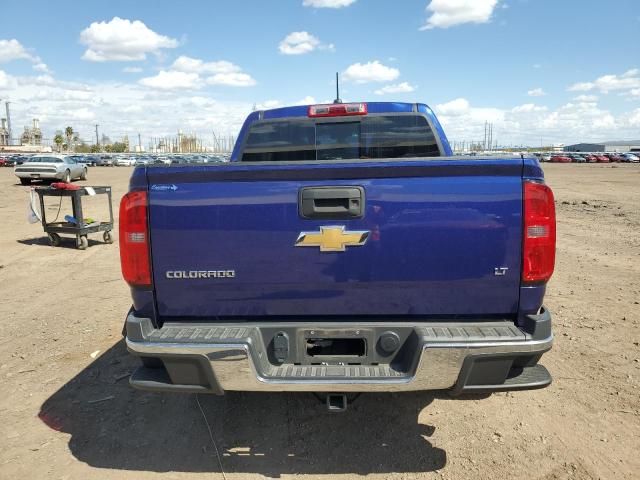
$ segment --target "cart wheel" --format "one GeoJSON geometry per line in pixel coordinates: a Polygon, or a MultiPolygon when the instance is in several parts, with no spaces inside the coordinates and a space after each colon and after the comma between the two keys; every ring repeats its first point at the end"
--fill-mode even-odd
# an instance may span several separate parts
{"type": "Polygon", "coordinates": [[[111,232],[112,231],[105,231],[103,235],[104,242],[108,244],[112,244],[113,242],[113,236],[111,232]]]}
{"type": "Polygon", "coordinates": [[[77,248],[80,250],[85,250],[88,246],[88,239],[86,235],[81,235],[83,236],[79,236],[77,240],[77,248]]]}
{"type": "Polygon", "coordinates": [[[49,241],[50,245],[54,247],[58,247],[60,245],[61,241],[61,237],[56,233],[49,233],[48,236],[49,241]]]}

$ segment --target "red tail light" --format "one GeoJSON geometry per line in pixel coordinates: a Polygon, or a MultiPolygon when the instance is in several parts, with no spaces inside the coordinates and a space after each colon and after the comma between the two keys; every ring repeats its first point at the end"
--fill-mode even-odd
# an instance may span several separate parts
{"type": "Polygon", "coordinates": [[[522,282],[545,282],[549,280],[554,270],[556,239],[556,228],[555,207],[553,194],[550,188],[544,184],[528,181],[524,181],[524,232],[522,282]]]}
{"type": "Polygon", "coordinates": [[[368,111],[366,103],[350,103],[348,104],[334,104],[312,105],[308,107],[308,117],[328,117],[343,116],[366,115],[368,111]]]}
{"type": "Polygon", "coordinates": [[[119,220],[119,231],[121,266],[124,279],[130,286],[151,286],[151,275],[149,257],[149,244],[147,222],[147,193],[143,191],[128,192],[121,200],[119,220]]]}

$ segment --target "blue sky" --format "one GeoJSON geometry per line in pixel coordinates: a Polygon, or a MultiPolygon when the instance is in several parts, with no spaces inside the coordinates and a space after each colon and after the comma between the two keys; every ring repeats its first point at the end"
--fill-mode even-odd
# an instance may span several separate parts
{"type": "Polygon", "coordinates": [[[342,72],[342,97],[348,100],[390,100],[426,102],[436,109],[452,140],[481,139],[485,120],[494,122],[494,135],[500,143],[545,143],[640,138],[640,1],[587,2],[574,0],[282,0],[199,2],[184,0],[180,2],[110,1],[106,2],[26,1],[3,4],[4,20],[0,29],[0,98],[13,101],[14,137],[31,118],[39,117],[46,136],[70,124],[89,139],[94,122],[112,137],[141,132],[144,136],[174,134],[178,128],[202,134],[206,132],[234,133],[254,103],[261,108],[305,102],[332,101],[334,71],[342,72]]]}

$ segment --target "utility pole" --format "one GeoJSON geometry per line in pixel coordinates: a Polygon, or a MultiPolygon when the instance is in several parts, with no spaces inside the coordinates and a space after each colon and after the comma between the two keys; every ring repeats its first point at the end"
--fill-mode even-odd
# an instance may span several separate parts
{"type": "Polygon", "coordinates": [[[138,142],[139,152],[142,152],[141,141],[141,136],[139,132],[138,135],[138,142]]]}
{"type": "Polygon", "coordinates": [[[483,149],[486,150],[487,140],[487,121],[485,121],[484,128],[484,136],[483,145],[483,149]]]}
{"type": "Polygon", "coordinates": [[[13,144],[12,135],[12,131],[10,113],[9,101],[5,101],[6,115],[7,122],[8,140],[8,144],[11,145],[13,144]]]}
{"type": "Polygon", "coordinates": [[[97,148],[98,146],[98,151],[100,146],[99,139],[98,130],[99,124],[95,124],[96,143],[97,148]]]}

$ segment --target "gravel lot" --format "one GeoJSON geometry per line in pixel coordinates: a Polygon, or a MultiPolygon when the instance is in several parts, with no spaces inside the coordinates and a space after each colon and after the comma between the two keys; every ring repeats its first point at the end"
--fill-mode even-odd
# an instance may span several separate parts
{"type": "MultiPolygon", "coordinates": [[[[268,477],[355,478],[542,479],[640,479],[640,165],[546,165],[544,169],[556,195],[558,218],[558,260],[545,302],[554,316],[556,344],[543,360],[555,378],[551,388],[531,392],[495,394],[487,398],[462,401],[431,393],[362,395],[345,414],[329,415],[311,394],[230,394],[224,397],[200,396],[199,401],[212,427],[227,478],[243,479],[268,477]]],[[[124,316],[129,306],[129,294],[119,272],[118,244],[104,245],[98,235],[85,252],[76,250],[72,241],[59,248],[49,247],[40,225],[26,223],[28,189],[17,184],[11,168],[0,169],[0,377],[3,386],[0,398],[0,479],[84,479],[223,478],[195,396],[143,393],[129,388],[126,376],[137,364],[127,356],[121,337],[124,316]]],[[[90,168],[88,185],[113,185],[114,209],[126,189],[131,168],[90,168]]],[[[96,198],[86,215],[105,218],[96,198]]],[[[59,204],[50,202],[46,211],[55,217],[59,204]]]]}

